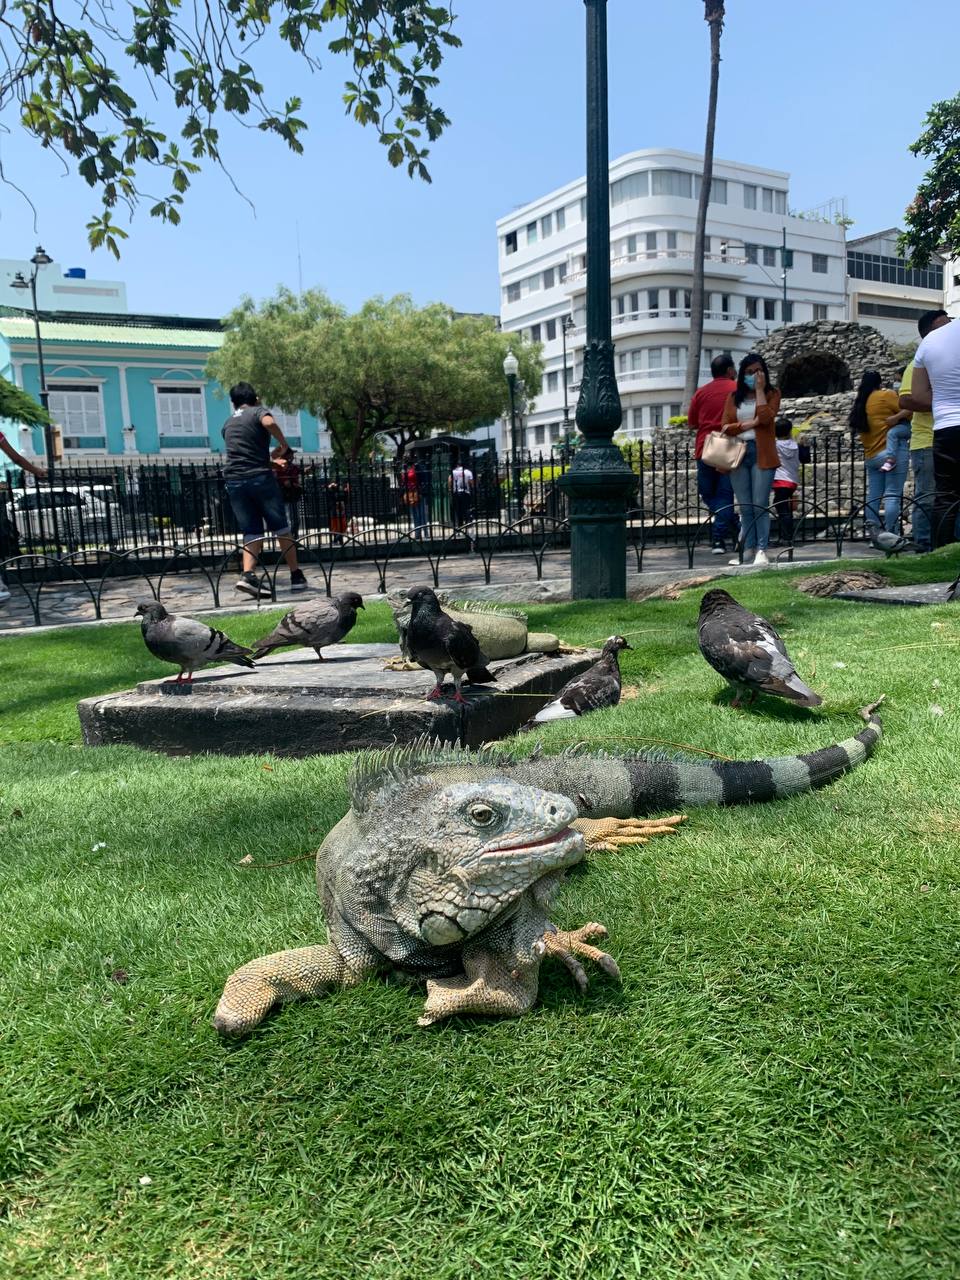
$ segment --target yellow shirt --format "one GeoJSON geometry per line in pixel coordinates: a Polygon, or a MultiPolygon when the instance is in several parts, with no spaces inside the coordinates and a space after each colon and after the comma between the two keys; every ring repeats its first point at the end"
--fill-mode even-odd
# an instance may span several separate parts
{"type": "MultiPolygon", "coordinates": [[[[911,430],[910,451],[933,447],[933,417],[932,412],[914,411],[911,423],[911,430]]],[[[912,360],[905,369],[900,387],[900,395],[910,395],[912,388],[912,379],[914,364],[912,360]]]]}
{"type": "Polygon", "coordinates": [[[868,424],[868,430],[859,436],[866,458],[873,458],[885,449],[888,428],[886,424],[886,418],[899,412],[899,401],[898,392],[884,389],[873,392],[868,396],[865,407],[868,424]]]}

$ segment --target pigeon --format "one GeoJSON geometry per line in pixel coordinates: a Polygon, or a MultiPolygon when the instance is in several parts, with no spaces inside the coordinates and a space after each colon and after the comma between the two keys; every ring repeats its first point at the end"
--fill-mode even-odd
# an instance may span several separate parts
{"type": "Polygon", "coordinates": [[[799,678],[778,633],[768,621],[744,608],[722,589],[714,589],[705,593],[701,601],[698,625],[698,638],[700,650],[707,662],[729,682],[736,695],[731,705],[738,707],[746,692],[751,690],[751,704],[759,692],[786,698],[808,707],[820,706],[822,699],[799,678]]]}
{"type": "Polygon", "coordinates": [[[521,732],[529,731],[537,726],[554,720],[574,718],[602,708],[616,706],[621,698],[621,677],[619,668],[618,655],[621,650],[632,648],[623,636],[616,635],[608,638],[603,647],[600,658],[582,674],[568,682],[557,696],[521,727],[521,732]]]}
{"type": "Polygon", "coordinates": [[[300,603],[286,614],[272,632],[255,643],[253,657],[258,660],[278,648],[294,645],[314,648],[319,661],[323,662],[322,647],[339,642],[351,631],[357,620],[357,609],[364,609],[362,597],[354,592],[346,592],[331,600],[323,598],[300,603]]]}
{"type": "Polygon", "coordinates": [[[869,532],[869,541],[871,546],[884,552],[887,559],[911,548],[913,544],[909,538],[895,533],[872,528],[869,532]]]}
{"type": "Polygon", "coordinates": [[[410,593],[411,614],[406,633],[406,647],[412,659],[435,674],[436,686],[428,695],[428,700],[441,698],[444,678],[448,672],[453,675],[455,688],[454,701],[465,703],[461,690],[463,675],[473,684],[493,682],[496,678],[486,667],[487,661],[470,626],[454,620],[442,611],[435,592],[423,586],[410,593]]]}
{"type": "Polygon", "coordinates": [[[172,683],[181,684],[186,673],[186,682],[192,682],[194,672],[212,663],[225,661],[249,668],[254,668],[249,649],[235,643],[221,631],[195,620],[170,614],[159,601],[152,600],[139,603],[135,614],[142,617],[141,630],[147,648],[157,659],[180,666],[180,672],[172,683]]]}
{"type": "Polygon", "coordinates": [[[948,587],[946,597],[947,601],[955,601],[960,600],[960,573],[948,587]]]}

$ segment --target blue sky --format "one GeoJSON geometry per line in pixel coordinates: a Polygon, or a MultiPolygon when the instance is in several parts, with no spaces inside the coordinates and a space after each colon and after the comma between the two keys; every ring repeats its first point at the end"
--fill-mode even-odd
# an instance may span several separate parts
{"type": "MultiPolygon", "coordinates": [[[[297,288],[297,230],[299,226],[303,284],[320,286],[351,307],[376,293],[409,292],[419,301],[443,300],[462,310],[498,310],[495,218],[584,172],[584,9],[581,0],[459,0],[461,49],[450,54],[437,95],[453,123],[433,149],[429,186],[390,169],[375,136],[344,118],[340,98],[347,65],[328,54],[314,77],[279,52],[262,47],[257,65],[276,101],[298,91],[310,126],[305,155],[295,158],[281,144],[236,126],[225,128],[223,156],[256,211],[235,195],[226,177],[212,170],[194,182],[180,228],[167,228],[139,212],[118,266],[105,252],[89,253],[84,225],[96,205],[82,180],[63,177],[59,165],[16,132],[0,139],[4,164],[39,206],[39,227],[16,192],[0,188],[0,256],[29,256],[37,236],[60,263],[87,267],[89,274],[126,279],[132,309],[198,315],[221,315],[245,292],[266,297],[279,282],[297,288]]],[[[727,0],[716,156],[790,171],[792,204],[800,209],[845,194],[856,237],[898,223],[924,169],[907,151],[931,103],[960,91],[957,57],[960,8],[955,0],[923,0],[921,24],[900,0],[810,0],[799,6],[780,0],[727,0]],[[911,64],[922,27],[923,66],[911,64]]],[[[701,0],[608,0],[611,156],[650,145],[702,150],[709,39],[701,0]]]]}

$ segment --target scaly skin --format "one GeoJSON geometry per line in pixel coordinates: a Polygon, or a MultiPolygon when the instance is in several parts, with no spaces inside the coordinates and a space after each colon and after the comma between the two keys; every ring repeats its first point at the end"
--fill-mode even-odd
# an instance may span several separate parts
{"type": "Polygon", "coordinates": [[[222,1034],[243,1034],[258,1024],[275,1004],[354,984],[374,974],[395,970],[426,981],[427,997],[420,1025],[428,1025],[455,1014],[520,1015],[536,1001],[540,964],[547,953],[560,958],[581,989],[587,984],[581,958],[593,961],[613,977],[619,975],[614,959],[590,944],[606,932],[595,922],[567,934],[557,930],[548,913],[565,871],[583,858],[586,847],[608,849],[675,832],[682,816],[642,821],[640,815],[674,806],[732,805],[779,798],[820,787],[866,760],[883,732],[872,706],[861,711],[867,727],[846,741],[800,756],[753,761],[663,760],[641,755],[611,756],[571,752],[557,757],[520,759],[419,745],[359,757],[351,781],[352,807],[325,839],[317,855],[317,882],[328,930],[328,944],[281,952],[251,961],[229,977],[213,1023],[222,1034]]]}

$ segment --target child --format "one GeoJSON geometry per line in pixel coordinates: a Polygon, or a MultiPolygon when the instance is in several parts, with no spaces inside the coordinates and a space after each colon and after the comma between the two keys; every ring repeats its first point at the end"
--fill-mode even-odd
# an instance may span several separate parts
{"type": "Polygon", "coordinates": [[[778,539],[780,543],[792,544],[794,535],[794,496],[799,484],[799,468],[802,462],[809,461],[809,447],[799,445],[792,437],[793,425],[791,420],[785,417],[778,417],[775,422],[776,444],[779,462],[773,481],[773,499],[778,521],[778,539]]]}
{"type": "Polygon", "coordinates": [[[884,460],[880,467],[881,472],[891,472],[896,466],[898,449],[909,444],[911,433],[911,423],[909,419],[905,421],[900,421],[888,429],[884,454],[884,460]]]}

